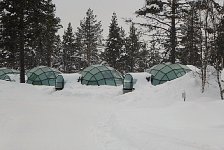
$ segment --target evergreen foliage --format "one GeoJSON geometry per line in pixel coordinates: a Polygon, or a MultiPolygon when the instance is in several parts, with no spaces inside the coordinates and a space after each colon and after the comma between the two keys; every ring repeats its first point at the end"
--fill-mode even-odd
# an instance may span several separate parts
{"type": "Polygon", "coordinates": [[[72,59],[75,53],[75,38],[73,33],[73,29],[72,28],[71,23],[69,23],[67,28],[65,32],[64,32],[62,44],[63,50],[63,71],[66,72],[71,72],[73,69],[73,59],[72,59]]]}
{"type": "Polygon", "coordinates": [[[128,72],[134,72],[138,69],[139,65],[140,53],[141,44],[139,38],[140,36],[137,30],[134,25],[135,24],[131,24],[130,28],[130,32],[128,37],[126,38],[125,49],[126,49],[127,61],[128,63],[126,65],[128,72]]]}
{"type": "Polygon", "coordinates": [[[110,66],[118,70],[122,70],[121,69],[122,64],[120,64],[121,60],[120,62],[122,51],[122,49],[124,45],[124,39],[122,38],[122,34],[124,37],[124,31],[118,26],[117,17],[116,13],[113,13],[111,21],[109,28],[109,33],[108,37],[106,41],[106,47],[104,55],[105,58],[104,58],[110,66]]]}
{"type": "Polygon", "coordinates": [[[150,36],[157,37],[158,43],[162,43],[162,48],[164,48],[165,52],[165,57],[169,56],[168,57],[168,61],[175,63],[175,62],[177,58],[177,53],[176,53],[178,46],[179,48],[178,41],[179,29],[177,26],[181,25],[182,16],[184,11],[187,6],[187,2],[186,2],[179,0],[146,0],[146,4],[143,8],[136,11],[137,16],[142,17],[148,20],[151,23],[135,23],[148,28],[148,32],[152,33],[150,35],[150,36]]]}
{"type": "Polygon", "coordinates": [[[54,45],[55,35],[57,31],[60,27],[59,22],[60,22],[59,18],[55,17],[55,6],[52,2],[52,0],[0,0],[1,12],[1,21],[4,29],[2,33],[3,40],[1,53],[2,61],[1,60],[2,65],[7,66],[13,68],[20,68],[20,72],[21,82],[25,82],[25,70],[37,65],[46,65],[51,66],[52,56],[54,45]]]}
{"type": "Polygon", "coordinates": [[[201,26],[199,13],[196,7],[196,3],[195,2],[191,2],[188,10],[185,11],[185,15],[184,19],[185,25],[184,23],[181,27],[181,31],[183,35],[181,38],[181,43],[183,46],[183,48],[180,48],[180,51],[178,51],[178,58],[179,58],[181,63],[184,64],[193,65],[197,67],[201,67],[201,54],[200,47],[202,34],[201,30],[201,26]]]}
{"type": "Polygon", "coordinates": [[[103,31],[101,28],[102,26],[100,20],[99,23],[96,19],[97,16],[93,14],[93,10],[92,10],[89,8],[86,13],[86,17],[80,22],[80,27],[78,27],[77,35],[78,39],[77,41],[80,42],[79,45],[82,45],[82,50],[83,58],[86,62],[89,65],[98,63],[100,60],[99,55],[98,48],[101,44],[102,32],[103,31]]]}

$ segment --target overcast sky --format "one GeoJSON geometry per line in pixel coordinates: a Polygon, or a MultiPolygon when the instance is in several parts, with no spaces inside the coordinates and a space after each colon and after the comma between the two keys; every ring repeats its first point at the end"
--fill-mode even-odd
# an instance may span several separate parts
{"type": "Polygon", "coordinates": [[[108,35],[109,26],[111,21],[112,13],[115,12],[117,13],[119,24],[120,26],[124,26],[124,28],[128,28],[128,25],[125,24],[122,18],[129,18],[133,16],[135,11],[142,7],[143,7],[144,3],[145,0],[53,0],[56,6],[56,14],[61,20],[61,24],[62,24],[64,28],[58,32],[62,34],[67,27],[68,23],[71,22],[73,27],[73,30],[76,31],[76,30],[79,25],[81,20],[86,16],[86,12],[88,8],[91,8],[94,12],[95,15],[97,15],[97,20],[102,22],[103,27],[104,31],[104,36],[108,35]]]}
{"type": "MultiPolygon", "coordinates": [[[[108,34],[109,30],[108,26],[110,25],[112,14],[114,12],[116,12],[118,17],[119,25],[125,28],[125,29],[127,33],[129,29],[129,25],[126,24],[122,18],[129,18],[133,16],[135,11],[144,6],[145,2],[145,0],[53,0],[56,6],[56,14],[61,20],[61,24],[65,27],[58,32],[62,35],[64,31],[67,27],[68,23],[71,22],[73,27],[73,31],[77,31],[76,30],[79,25],[81,20],[86,16],[86,12],[88,8],[91,8],[94,12],[95,15],[97,15],[97,19],[98,21],[102,21],[102,25],[104,30],[103,34],[105,38],[108,34]]],[[[223,4],[224,0],[215,0],[223,4]]]]}

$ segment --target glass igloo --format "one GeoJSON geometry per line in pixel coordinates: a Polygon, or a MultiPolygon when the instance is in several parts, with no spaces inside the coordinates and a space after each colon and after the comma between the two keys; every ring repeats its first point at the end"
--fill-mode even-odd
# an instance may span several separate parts
{"type": "Polygon", "coordinates": [[[157,85],[162,84],[168,81],[170,81],[174,79],[178,78],[184,75],[188,72],[192,70],[191,69],[184,65],[179,64],[163,63],[154,66],[148,70],[146,71],[151,74],[151,81],[152,85],[157,85]]]}
{"type": "Polygon", "coordinates": [[[48,67],[44,66],[40,66],[36,67],[32,69],[27,72],[27,83],[30,84],[36,85],[40,85],[55,86],[55,81],[58,74],[61,74],[61,72],[53,68],[48,67]]]}
{"type": "Polygon", "coordinates": [[[0,79],[3,80],[9,80],[10,82],[10,77],[7,75],[12,74],[19,74],[20,72],[19,71],[14,69],[10,69],[3,67],[4,68],[0,68],[0,79]]]}
{"type": "Polygon", "coordinates": [[[114,68],[104,65],[93,65],[84,69],[81,74],[82,75],[81,79],[81,83],[87,85],[110,85],[115,86],[122,85],[123,79],[123,78],[120,72],[116,71],[114,68]]]}

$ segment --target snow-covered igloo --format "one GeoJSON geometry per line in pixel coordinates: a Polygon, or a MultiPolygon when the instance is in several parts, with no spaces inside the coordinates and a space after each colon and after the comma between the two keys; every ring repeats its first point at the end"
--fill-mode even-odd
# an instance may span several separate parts
{"type": "Polygon", "coordinates": [[[0,79],[3,80],[11,81],[11,79],[9,75],[12,74],[19,74],[20,72],[18,70],[6,68],[4,67],[2,68],[0,68],[0,79]]]}
{"type": "Polygon", "coordinates": [[[157,65],[156,65],[151,68],[147,70],[146,71],[151,74],[151,81],[152,85],[157,85],[162,84],[168,81],[170,81],[174,79],[178,78],[184,75],[188,72],[192,70],[191,69],[185,65],[179,64],[166,63],[162,63],[157,65]]]}
{"type": "Polygon", "coordinates": [[[81,84],[90,85],[110,85],[115,86],[122,85],[123,81],[123,77],[120,72],[119,72],[113,68],[105,65],[91,65],[83,70],[81,74],[81,84]]]}
{"type": "Polygon", "coordinates": [[[30,84],[36,85],[40,85],[55,86],[55,81],[58,74],[61,74],[61,72],[56,69],[44,66],[39,66],[37,67],[36,67],[32,69],[27,72],[27,83],[30,84]]]}

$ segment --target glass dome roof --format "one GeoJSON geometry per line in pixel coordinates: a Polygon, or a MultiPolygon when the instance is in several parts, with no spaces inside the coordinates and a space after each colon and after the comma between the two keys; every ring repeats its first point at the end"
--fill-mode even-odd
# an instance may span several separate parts
{"type": "Polygon", "coordinates": [[[61,74],[61,72],[53,68],[48,67],[44,66],[40,66],[36,67],[32,69],[27,72],[27,83],[29,84],[38,85],[42,85],[55,86],[55,81],[58,74],[61,74]]]}
{"type": "Polygon", "coordinates": [[[102,65],[93,65],[84,69],[81,74],[82,75],[81,79],[81,83],[87,85],[110,85],[115,86],[122,85],[123,79],[123,78],[120,72],[117,71],[113,68],[108,66],[102,65]]]}
{"type": "Polygon", "coordinates": [[[184,65],[178,64],[164,63],[156,65],[146,71],[152,75],[151,77],[151,81],[153,85],[156,85],[164,83],[180,77],[184,75],[188,72],[192,70],[191,69],[184,65]]]}
{"type": "Polygon", "coordinates": [[[8,74],[19,74],[20,72],[19,71],[14,69],[10,69],[3,67],[4,68],[0,68],[0,78],[1,80],[5,80],[9,78],[8,74]]]}

